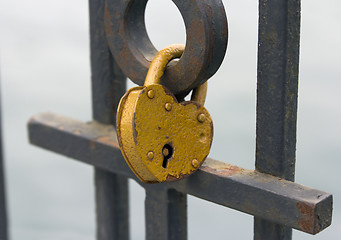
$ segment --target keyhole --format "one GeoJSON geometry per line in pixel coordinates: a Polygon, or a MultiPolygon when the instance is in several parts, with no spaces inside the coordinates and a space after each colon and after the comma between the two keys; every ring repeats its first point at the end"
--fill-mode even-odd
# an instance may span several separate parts
{"type": "Polygon", "coordinates": [[[162,150],[163,158],[163,162],[162,166],[163,168],[167,168],[168,162],[171,157],[172,157],[173,153],[173,149],[171,145],[169,144],[165,144],[162,150]]]}

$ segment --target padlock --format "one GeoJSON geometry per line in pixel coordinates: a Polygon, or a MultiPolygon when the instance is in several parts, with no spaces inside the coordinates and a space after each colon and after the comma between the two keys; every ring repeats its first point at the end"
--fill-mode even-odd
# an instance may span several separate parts
{"type": "Polygon", "coordinates": [[[174,95],[164,86],[159,84],[166,66],[172,59],[180,58],[184,50],[184,45],[171,45],[158,53],[154,58],[147,74],[144,86],[135,87],[130,89],[121,99],[118,107],[117,116],[117,131],[119,143],[122,153],[128,165],[140,180],[146,183],[169,182],[184,178],[197,170],[202,164],[209,153],[213,136],[213,123],[209,113],[203,105],[205,101],[207,89],[207,83],[203,84],[193,91],[191,101],[184,101],[179,103],[174,95]]]}

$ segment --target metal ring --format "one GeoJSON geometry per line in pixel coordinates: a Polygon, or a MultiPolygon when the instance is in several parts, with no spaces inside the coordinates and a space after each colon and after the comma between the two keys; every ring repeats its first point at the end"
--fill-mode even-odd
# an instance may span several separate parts
{"type": "MultiPolygon", "coordinates": [[[[218,69],[221,64],[226,52],[228,35],[227,20],[223,4],[220,0],[172,0],[179,10],[184,20],[186,31],[186,47],[183,55],[176,64],[170,64],[161,80],[161,84],[166,86],[175,94],[179,95],[188,93],[192,89],[197,87],[209,79],[218,69]]],[[[145,25],[144,16],[146,5],[148,0],[118,0],[120,1],[107,0],[105,14],[105,25],[108,44],[113,55],[117,63],[125,75],[138,85],[143,85],[148,70],[151,62],[157,51],[151,42],[148,36],[145,25]]]]}

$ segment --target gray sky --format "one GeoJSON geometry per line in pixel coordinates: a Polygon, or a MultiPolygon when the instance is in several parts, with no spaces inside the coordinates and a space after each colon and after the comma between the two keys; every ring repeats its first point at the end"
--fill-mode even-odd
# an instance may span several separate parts
{"type": "MultiPolygon", "coordinates": [[[[0,4],[0,60],[7,187],[11,235],[13,240],[31,240],[48,239],[55,240],[94,239],[94,205],[92,168],[86,165],[29,145],[27,138],[26,123],[31,116],[40,112],[49,111],[85,121],[91,120],[91,102],[88,21],[88,6],[86,1],[2,0],[0,4]]],[[[315,1],[302,1],[301,57],[300,70],[296,182],[334,194],[334,214],[332,226],[314,237],[294,230],[294,239],[341,239],[341,192],[338,168],[341,154],[341,109],[341,89],[341,35],[340,31],[341,19],[341,2],[337,0],[315,1]]],[[[255,130],[257,35],[257,1],[246,0],[242,1],[231,0],[224,2],[229,22],[229,48],[221,68],[210,80],[206,106],[214,119],[215,135],[210,157],[250,169],[254,169],[255,130]]],[[[253,217],[189,196],[189,239],[226,239],[226,234],[232,239],[252,239],[253,217]]],[[[146,14],[147,28],[153,41],[158,49],[173,43],[184,43],[185,36],[181,17],[170,0],[150,0],[146,14]],[[166,12],[175,18],[162,20],[166,12]]],[[[131,182],[131,200],[132,240],[144,239],[144,192],[135,182],[131,182]]]]}

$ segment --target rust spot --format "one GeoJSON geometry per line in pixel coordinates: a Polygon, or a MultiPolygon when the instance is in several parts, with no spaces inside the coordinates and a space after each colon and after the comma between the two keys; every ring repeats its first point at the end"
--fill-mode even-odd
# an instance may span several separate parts
{"type": "Polygon", "coordinates": [[[81,131],[80,130],[76,130],[75,129],[74,134],[80,135],[81,133],[81,131]]]}
{"type": "Polygon", "coordinates": [[[90,141],[90,149],[93,150],[95,149],[95,142],[91,140],[90,141]]]}
{"type": "Polygon", "coordinates": [[[201,169],[208,172],[224,177],[230,176],[241,173],[243,170],[243,169],[233,165],[231,165],[225,168],[219,168],[219,169],[208,167],[210,166],[202,166],[201,169]]]}
{"type": "Polygon", "coordinates": [[[105,21],[106,19],[105,29],[107,33],[112,33],[111,27],[112,28],[113,26],[113,22],[111,20],[110,11],[109,13],[108,7],[106,2],[105,9],[105,21]]]}
{"type": "Polygon", "coordinates": [[[224,170],[230,175],[233,175],[241,172],[241,168],[240,168],[236,166],[231,166],[227,169],[224,170]]]}
{"type": "Polygon", "coordinates": [[[118,141],[113,140],[115,139],[109,136],[101,136],[103,137],[98,137],[96,140],[101,143],[112,146],[116,148],[119,148],[119,146],[117,142],[118,141]]]}
{"type": "Polygon", "coordinates": [[[213,13],[212,9],[210,5],[206,5],[205,8],[206,12],[205,10],[206,14],[206,16],[210,18],[211,22],[213,18],[213,13]]]}
{"type": "Polygon", "coordinates": [[[301,214],[301,217],[298,223],[298,224],[303,231],[311,233],[316,232],[316,229],[314,232],[314,225],[316,215],[315,217],[314,213],[314,206],[312,206],[308,204],[303,202],[299,202],[296,206],[298,210],[301,214]]]}
{"type": "Polygon", "coordinates": [[[180,174],[179,177],[176,177],[169,174],[167,176],[165,182],[172,182],[180,180],[185,178],[190,175],[194,172],[197,170],[195,170],[190,173],[188,174],[180,174]]]}

